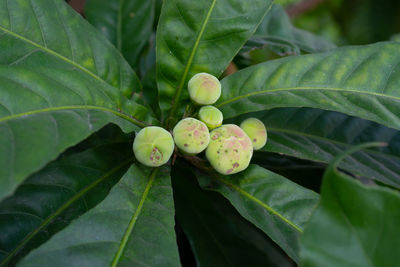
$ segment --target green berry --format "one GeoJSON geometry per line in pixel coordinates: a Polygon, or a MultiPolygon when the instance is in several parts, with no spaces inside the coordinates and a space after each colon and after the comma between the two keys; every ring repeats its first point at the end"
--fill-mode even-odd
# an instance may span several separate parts
{"type": "Polygon", "coordinates": [[[202,122],[196,119],[192,118],[186,118],[178,122],[178,124],[174,127],[173,132],[174,139],[175,143],[180,150],[188,154],[196,154],[202,152],[208,145],[210,140],[210,136],[209,131],[206,125],[202,122]]]}
{"type": "Polygon", "coordinates": [[[189,80],[188,87],[190,98],[196,103],[200,105],[209,105],[215,103],[221,95],[221,85],[218,79],[214,76],[210,74],[206,73],[198,73],[189,80]]]}
{"type": "Polygon", "coordinates": [[[258,119],[254,118],[248,118],[242,122],[240,126],[246,133],[250,138],[253,144],[253,146],[254,150],[258,150],[264,147],[267,141],[267,133],[266,128],[262,121],[258,119]]]}
{"type": "Polygon", "coordinates": [[[142,128],[136,136],[133,145],[133,149],[136,159],[141,163],[147,166],[152,167],[157,167],[167,163],[171,156],[174,150],[174,142],[172,137],[170,133],[161,127],[153,126],[142,128]]]}
{"type": "Polygon", "coordinates": [[[213,130],[210,135],[211,139],[206,151],[206,156],[213,168],[220,173],[226,175],[237,173],[247,168],[250,162],[253,152],[252,142],[245,132],[239,127],[233,124],[227,124],[213,130]]]}
{"type": "Polygon", "coordinates": [[[213,106],[203,106],[199,111],[199,116],[200,120],[204,122],[210,130],[211,130],[218,127],[222,125],[223,119],[223,115],[221,111],[215,107],[213,106]]]}

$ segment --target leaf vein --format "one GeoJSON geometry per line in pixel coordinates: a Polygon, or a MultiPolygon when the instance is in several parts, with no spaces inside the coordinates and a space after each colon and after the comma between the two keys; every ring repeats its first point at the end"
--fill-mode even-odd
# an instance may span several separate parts
{"type": "MultiPolygon", "coordinates": [[[[213,0],[205,18],[203,22],[199,33],[196,39],[192,49],[187,63],[180,81],[178,89],[177,89],[173,100],[171,109],[169,114],[169,118],[171,118],[174,116],[183,88],[185,82],[191,66],[198,47],[201,39],[203,35],[209,20],[212,12],[215,6],[217,0],[213,0]]],[[[165,120],[168,122],[169,120],[170,119],[165,120]]]]}

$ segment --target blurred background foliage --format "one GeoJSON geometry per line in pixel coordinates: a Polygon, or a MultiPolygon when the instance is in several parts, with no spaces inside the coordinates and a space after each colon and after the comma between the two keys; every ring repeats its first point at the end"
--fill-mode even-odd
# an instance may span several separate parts
{"type": "MultiPolygon", "coordinates": [[[[398,0],[337,0],[276,0],[275,3],[283,6],[286,10],[293,24],[298,28],[312,32],[339,46],[350,45],[360,45],[391,40],[400,41],[400,1],[398,0]]],[[[280,57],[267,48],[251,51],[250,56],[253,64],[280,57]]]]}

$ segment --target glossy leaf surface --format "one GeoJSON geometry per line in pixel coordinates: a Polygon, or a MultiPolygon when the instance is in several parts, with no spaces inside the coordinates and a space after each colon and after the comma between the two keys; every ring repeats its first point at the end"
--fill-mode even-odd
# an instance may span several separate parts
{"type": "Polygon", "coordinates": [[[321,194],[321,201],[311,218],[301,240],[301,258],[302,266],[341,266],[345,267],[372,266],[395,266],[399,264],[400,240],[396,235],[400,221],[400,197],[399,192],[377,186],[366,186],[332,167],[325,173],[321,194]]]}
{"type": "Polygon", "coordinates": [[[216,175],[211,178],[206,175],[199,175],[199,181],[201,186],[206,189],[214,190],[220,193],[229,200],[242,216],[251,222],[263,231],[283,249],[296,263],[299,259],[298,252],[298,239],[303,230],[305,224],[308,220],[310,215],[318,200],[318,194],[302,187],[285,178],[256,165],[250,165],[246,170],[237,174],[229,176],[216,175]]]}
{"type": "Polygon", "coordinates": [[[137,79],[133,72],[117,51],[91,26],[77,14],[63,1],[25,1],[7,1],[1,0],[0,7],[0,148],[0,199],[12,193],[16,186],[30,174],[39,169],[67,148],[77,143],[110,122],[117,123],[126,131],[131,131],[150,123],[157,123],[145,107],[134,103],[122,96],[137,85],[137,79]],[[48,12],[50,7],[54,12],[48,12]]]}
{"type": "Polygon", "coordinates": [[[34,1],[26,0],[14,1],[0,0],[0,65],[21,65],[33,68],[41,67],[56,68],[64,68],[71,71],[82,73],[94,79],[120,89],[127,97],[134,91],[140,92],[140,84],[137,77],[118,51],[92,26],[62,0],[48,0],[34,1]]]}
{"type": "Polygon", "coordinates": [[[224,118],[229,118],[245,113],[281,107],[312,107],[341,112],[351,115],[374,121],[392,128],[400,129],[400,73],[399,54],[400,44],[388,42],[356,47],[343,47],[325,53],[290,57],[271,61],[250,67],[235,73],[222,80],[222,96],[216,105],[224,114],[224,118]]]}
{"type": "Polygon", "coordinates": [[[115,45],[132,67],[136,67],[137,60],[144,46],[148,40],[152,31],[154,16],[154,0],[143,1],[141,0],[128,1],[120,0],[88,0],[85,4],[85,16],[88,21],[100,31],[115,45]]]}
{"type": "Polygon", "coordinates": [[[173,177],[172,180],[173,185],[177,219],[187,236],[194,252],[198,266],[216,267],[223,266],[277,266],[284,267],[293,266],[293,264],[287,257],[263,232],[247,221],[231,206],[229,202],[220,195],[214,192],[206,191],[201,189],[191,173],[181,167],[172,172],[173,177]]]}
{"type": "Polygon", "coordinates": [[[251,36],[271,6],[272,0],[251,0],[247,1],[237,0],[205,0],[201,1],[183,0],[170,0],[164,2],[157,31],[156,51],[157,55],[157,80],[160,96],[161,110],[169,113],[169,119],[174,120],[177,113],[182,114],[185,106],[188,102],[187,83],[192,76],[200,72],[206,72],[219,77],[247,39],[251,36]]]}
{"type": "Polygon", "coordinates": [[[275,53],[281,56],[290,55],[297,55],[301,53],[301,51],[312,53],[327,51],[336,47],[334,44],[310,32],[297,28],[293,26],[288,15],[283,7],[277,4],[274,4],[270,12],[265,17],[257,29],[255,33],[244,46],[241,52],[245,52],[254,49],[264,48],[265,46],[275,53]]]}
{"type": "Polygon", "coordinates": [[[111,188],[126,171],[133,160],[132,144],[128,142],[115,144],[111,143],[101,145],[97,147],[63,157],[51,163],[39,172],[32,175],[23,183],[18,188],[14,195],[0,202],[0,266],[13,263],[31,250],[48,240],[52,235],[65,227],[71,220],[76,218],[90,209],[105,198],[111,188]]]}
{"type": "Polygon", "coordinates": [[[268,129],[268,143],[261,151],[274,152],[314,161],[326,163],[330,163],[336,156],[353,146],[366,142],[386,142],[389,146],[381,148],[365,148],[347,157],[340,163],[340,167],[354,174],[370,178],[400,188],[400,132],[376,123],[335,112],[306,108],[281,108],[267,111],[263,111],[240,116],[232,121],[238,124],[247,117],[256,117],[262,120],[268,129]]]}
{"type": "Polygon", "coordinates": [[[63,266],[136,266],[140,265],[149,266],[180,266],[174,229],[174,206],[168,168],[154,169],[133,165],[119,182],[115,185],[108,196],[97,206],[73,222],[66,228],[54,236],[46,243],[29,254],[21,261],[20,266],[36,266],[40,265],[63,266]]]}

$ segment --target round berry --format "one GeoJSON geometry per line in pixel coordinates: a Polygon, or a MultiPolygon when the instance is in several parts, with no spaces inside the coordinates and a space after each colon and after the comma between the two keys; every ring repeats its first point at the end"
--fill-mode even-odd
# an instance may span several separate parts
{"type": "Polygon", "coordinates": [[[133,145],[133,149],[136,159],[141,163],[147,166],[152,167],[157,167],[167,163],[173,153],[174,149],[174,142],[172,137],[170,133],[161,127],[153,126],[142,128],[136,136],[133,145]]]}
{"type": "Polygon", "coordinates": [[[211,130],[218,127],[222,125],[223,119],[223,115],[221,111],[215,107],[213,106],[203,106],[199,111],[199,119],[206,124],[209,129],[211,130]]]}
{"type": "Polygon", "coordinates": [[[239,172],[247,168],[253,155],[253,149],[251,140],[241,128],[233,124],[227,124],[213,130],[210,135],[210,143],[206,151],[206,156],[213,168],[221,174],[228,175],[239,172]]]}
{"type": "Polygon", "coordinates": [[[215,103],[221,95],[221,85],[218,79],[214,76],[210,74],[206,73],[198,73],[191,78],[188,83],[188,89],[190,97],[194,102],[200,105],[209,105],[215,103]]]}
{"type": "Polygon", "coordinates": [[[206,148],[209,143],[210,139],[210,135],[207,126],[202,122],[196,119],[192,118],[186,118],[178,122],[178,124],[174,127],[173,131],[173,135],[175,143],[179,149],[185,153],[193,155],[193,154],[197,154],[201,152],[206,148]]]}
{"type": "Polygon", "coordinates": [[[250,138],[253,144],[253,146],[254,150],[258,150],[264,147],[267,141],[267,133],[266,128],[263,122],[258,119],[254,118],[248,118],[242,122],[240,126],[246,133],[250,138]]]}

